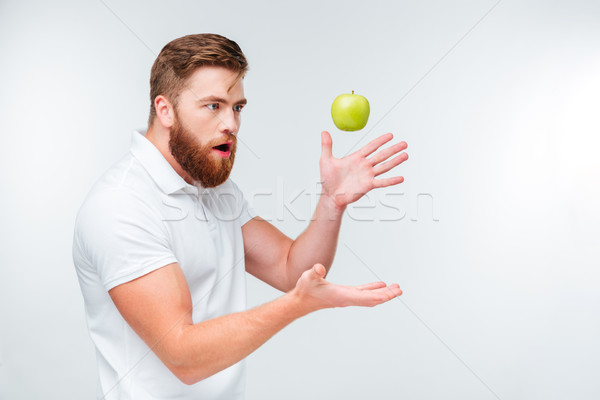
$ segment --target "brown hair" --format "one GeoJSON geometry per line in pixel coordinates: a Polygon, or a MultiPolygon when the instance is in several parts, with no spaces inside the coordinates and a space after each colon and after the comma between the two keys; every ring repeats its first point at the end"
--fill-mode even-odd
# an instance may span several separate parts
{"type": "Polygon", "coordinates": [[[152,66],[150,80],[150,112],[148,122],[149,126],[153,123],[156,113],[154,101],[157,96],[164,95],[176,107],[179,95],[184,88],[188,77],[201,66],[221,66],[238,73],[237,78],[231,87],[243,78],[248,69],[248,63],[242,51],[237,43],[221,35],[205,33],[189,35],[173,40],[163,47],[152,66]]]}

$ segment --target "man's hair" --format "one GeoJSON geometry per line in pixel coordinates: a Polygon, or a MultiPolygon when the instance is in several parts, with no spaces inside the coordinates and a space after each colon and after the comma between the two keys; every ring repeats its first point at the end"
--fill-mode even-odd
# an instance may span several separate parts
{"type": "Polygon", "coordinates": [[[175,107],[178,102],[179,95],[185,87],[188,78],[199,68],[203,66],[222,66],[237,73],[237,78],[229,89],[235,85],[239,80],[243,78],[248,69],[248,63],[242,51],[237,43],[221,35],[205,33],[189,35],[173,40],[163,47],[152,66],[150,78],[150,111],[148,123],[149,127],[153,123],[156,113],[154,102],[157,96],[164,95],[175,107]]]}

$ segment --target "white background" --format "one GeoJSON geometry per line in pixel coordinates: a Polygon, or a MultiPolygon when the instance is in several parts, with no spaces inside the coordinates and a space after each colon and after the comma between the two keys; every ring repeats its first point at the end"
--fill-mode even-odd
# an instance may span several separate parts
{"type": "MultiPolygon", "coordinates": [[[[0,173],[1,195],[0,310],[0,399],[93,399],[96,387],[95,356],[85,323],[82,299],[71,258],[71,239],[75,213],[94,181],[129,149],[131,130],[145,127],[149,105],[148,73],[156,55],[169,40],[191,33],[216,32],[237,41],[251,63],[244,87],[249,103],[245,110],[233,177],[259,213],[294,238],[305,228],[312,212],[322,129],[332,132],[334,155],[341,157],[387,131],[408,142],[410,159],[398,169],[406,183],[376,192],[347,211],[330,280],[350,285],[381,279],[402,285],[403,297],[377,308],[325,310],[294,322],[248,358],[247,399],[365,399],[378,395],[396,399],[600,399],[600,243],[600,4],[596,1],[500,1],[444,1],[398,2],[372,1],[304,2],[106,1],[91,1],[0,1],[0,173]],[[334,96],[354,90],[371,101],[371,118],[364,131],[343,134],[331,123],[330,106],[334,96]]],[[[249,276],[249,306],[278,297],[278,292],[249,276]]]]}

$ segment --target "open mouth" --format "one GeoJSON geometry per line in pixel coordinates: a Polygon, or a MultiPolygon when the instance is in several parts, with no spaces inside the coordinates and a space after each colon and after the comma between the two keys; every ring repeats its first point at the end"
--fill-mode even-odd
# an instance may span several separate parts
{"type": "Polygon", "coordinates": [[[223,143],[217,146],[215,146],[212,148],[218,151],[224,155],[229,155],[230,152],[232,147],[233,142],[232,141],[228,141],[230,142],[223,143]]]}

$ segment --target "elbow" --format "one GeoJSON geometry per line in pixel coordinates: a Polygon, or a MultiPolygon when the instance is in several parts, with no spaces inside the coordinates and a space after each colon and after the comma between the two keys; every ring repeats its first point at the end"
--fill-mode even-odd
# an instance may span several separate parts
{"type": "Polygon", "coordinates": [[[191,373],[187,371],[179,371],[178,373],[174,372],[176,377],[184,384],[187,385],[192,385],[197,383],[201,381],[203,379],[198,379],[196,376],[191,373]]]}
{"type": "Polygon", "coordinates": [[[179,381],[186,385],[192,385],[196,383],[197,383],[189,374],[184,371],[174,370],[173,368],[169,368],[171,371],[179,381]]]}
{"type": "Polygon", "coordinates": [[[191,341],[187,340],[191,331],[184,328],[176,339],[165,343],[164,352],[161,360],[164,364],[175,376],[180,381],[186,385],[192,385],[210,377],[227,367],[217,355],[208,348],[201,344],[193,345],[191,341]]]}
{"type": "Polygon", "coordinates": [[[211,375],[205,373],[204,368],[201,367],[204,363],[197,360],[193,360],[190,356],[190,352],[186,350],[182,342],[179,340],[164,349],[165,350],[160,358],[163,363],[173,374],[181,382],[186,385],[192,385],[201,381],[211,375]]]}
{"type": "Polygon", "coordinates": [[[169,368],[179,381],[186,385],[192,385],[197,383],[207,378],[212,375],[200,369],[196,368],[192,368],[180,366],[176,367],[170,365],[169,368]]]}
{"type": "Polygon", "coordinates": [[[189,351],[172,354],[170,358],[169,356],[168,362],[163,361],[169,370],[185,385],[193,385],[213,375],[219,371],[218,367],[216,365],[212,365],[209,360],[195,359],[190,358],[189,351]]]}
{"type": "Polygon", "coordinates": [[[169,357],[168,360],[162,359],[163,363],[173,374],[177,379],[186,385],[191,385],[197,382],[194,379],[191,369],[186,366],[184,360],[177,357],[169,357]]]}

